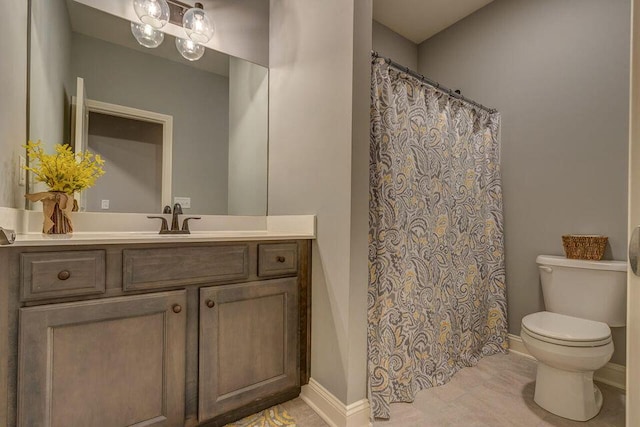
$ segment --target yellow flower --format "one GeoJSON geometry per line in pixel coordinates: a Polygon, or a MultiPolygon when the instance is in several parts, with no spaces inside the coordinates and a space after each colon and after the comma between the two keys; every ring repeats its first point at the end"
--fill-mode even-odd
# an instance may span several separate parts
{"type": "Polygon", "coordinates": [[[36,181],[45,183],[51,191],[60,191],[69,194],[92,187],[95,183],[96,179],[105,173],[102,167],[104,161],[99,155],[95,155],[87,151],[75,154],[69,144],[56,144],[55,149],[55,154],[46,154],[41,145],[41,141],[35,142],[29,141],[25,146],[30,166],[23,167],[34,174],[36,181]]]}

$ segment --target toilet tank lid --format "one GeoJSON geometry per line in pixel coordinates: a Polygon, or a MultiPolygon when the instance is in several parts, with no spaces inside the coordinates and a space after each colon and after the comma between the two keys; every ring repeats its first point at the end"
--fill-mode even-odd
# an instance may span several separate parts
{"type": "Polygon", "coordinates": [[[627,261],[611,261],[607,260],[603,261],[568,259],[562,256],[542,255],[538,255],[535,262],[539,265],[575,268],[618,271],[627,271],[627,261]]]}

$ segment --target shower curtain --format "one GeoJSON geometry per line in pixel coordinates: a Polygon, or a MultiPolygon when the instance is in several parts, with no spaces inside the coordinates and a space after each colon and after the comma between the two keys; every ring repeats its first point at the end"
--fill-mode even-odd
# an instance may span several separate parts
{"type": "Polygon", "coordinates": [[[474,365],[484,356],[506,351],[508,347],[504,259],[502,197],[499,167],[499,141],[500,115],[477,108],[448,95],[389,65],[382,59],[372,61],[371,117],[368,326],[368,351],[369,393],[375,418],[389,418],[391,402],[412,402],[418,390],[444,384],[462,367],[474,365]]]}

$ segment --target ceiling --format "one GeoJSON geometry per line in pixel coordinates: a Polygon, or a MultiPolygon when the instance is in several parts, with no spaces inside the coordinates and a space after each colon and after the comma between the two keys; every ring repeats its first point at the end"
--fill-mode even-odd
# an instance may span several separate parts
{"type": "Polygon", "coordinates": [[[486,5],[494,0],[373,0],[373,19],[417,44],[422,42],[486,5]]]}

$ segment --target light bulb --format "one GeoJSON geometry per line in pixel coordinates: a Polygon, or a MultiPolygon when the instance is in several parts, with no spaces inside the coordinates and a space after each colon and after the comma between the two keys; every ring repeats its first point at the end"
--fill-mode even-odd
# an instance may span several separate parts
{"type": "Polygon", "coordinates": [[[181,38],[176,38],[176,48],[184,58],[190,61],[194,61],[199,60],[203,56],[205,52],[205,48],[200,44],[189,39],[181,38]]]}
{"type": "Polygon", "coordinates": [[[190,9],[183,15],[183,26],[188,37],[192,40],[198,43],[207,43],[213,35],[215,30],[213,22],[209,18],[205,11],[202,9],[200,4],[196,4],[196,7],[190,9]]]}
{"type": "Polygon", "coordinates": [[[137,15],[142,22],[151,26],[157,29],[161,28],[168,23],[170,12],[169,6],[166,0],[133,0],[134,9],[137,15]]]}
{"type": "Polygon", "coordinates": [[[131,22],[131,30],[134,36],[139,43],[143,46],[149,48],[156,48],[163,42],[164,38],[164,33],[153,28],[151,25],[131,22]]]}

